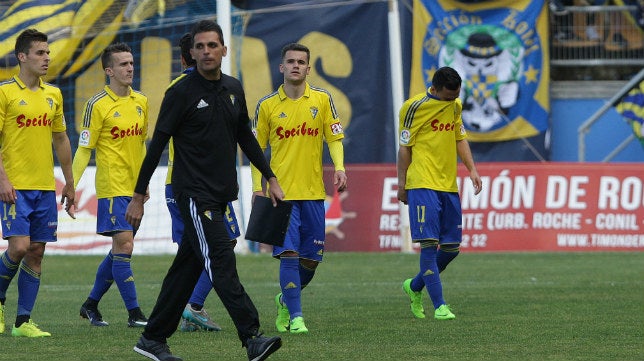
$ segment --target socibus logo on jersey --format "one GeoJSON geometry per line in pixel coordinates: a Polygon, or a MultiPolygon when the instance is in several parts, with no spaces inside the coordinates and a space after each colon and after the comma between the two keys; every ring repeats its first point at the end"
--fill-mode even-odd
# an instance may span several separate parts
{"type": "Polygon", "coordinates": [[[111,136],[112,134],[112,139],[124,138],[129,137],[135,136],[139,136],[143,134],[143,128],[139,127],[138,121],[137,123],[136,123],[130,127],[125,129],[122,129],[117,126],[114,126],[110,131],[111,136]]]}
{"type": "Polygon", "coordinates": [[[442,123],[437,119],[436,119],[431,122],[431,127],[433,131],[452,131],[456,128],[455,127],[454,123],[442,123]]]}
{"type": "Polygon", "coordinates": [[[276,133],[279,140],[296,136],[318,136],[319,132],[319,128],[313,128],[307,127],[307,123],[305,122],[291,129],[286,129],[281,126],[276,129],[276,133]]]}
{"type": "Polygon", "coordinates": [[[47,118],[47,113],[42,114],[44,115],[40,115],[34,118],[29,118],[23,114],[19,115],[16,119],[16,121],[18,128],[29,127],[35,127],[42,126],[47,127],[51,126],[52,122],[51,120],[47,118]]]}

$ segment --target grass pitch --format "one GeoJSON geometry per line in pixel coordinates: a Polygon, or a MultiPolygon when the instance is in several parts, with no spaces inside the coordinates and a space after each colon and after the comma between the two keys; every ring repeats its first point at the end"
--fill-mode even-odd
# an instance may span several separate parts
{"type": "MultiPolygon", "coordinates": [[[[418,254],[382,253],[328,253],[313,281],[303,292],[303,310],[310,333],[306,335],[283,335],[283,347],[268,360],[439,360],[443,361],[492,360],[640,360],[644,360],[644,252],[586,253],[471,253],[463,252],[442,275],[445,297],[457,318],[451,321],[436,321],[431,316],[431,303],[426,293],[422,296],[429,317],[423,320],[414,319],[409,309],[408,299],[401,289],[402,280],[414,276],[418,266],[418,254]]],[[[79,317],[78,310],[91,288],[96,268],[101,258],[93,256],[45,256],[41,289],[32,317],[43,329],[53,334],[51,338],[37,339],[14,338],[10,336],[17,301],[16,280],[12,282],[7,294],[6,315],[7,328],[0,338],[0,359],[29,361],[124,360],[143,361],[147,359],[131,351],[142,330],[127,328],[127,314],[115,284],[100,303],[100,309],[109,327],[93,327],[79,317]]],[[[217,332],[176,333],[168,340],[173,352],[188,361],[247,360],[233,325],[214,292],[207,298],[206,309],[225,330],[217,332]]],[[[263,332],[275,336],[273,296],[279,292],[278,262],[266,254],[238,256],[238,267],[242,282],[259,310],[263,332]]],[[[158,295],[160,284],[172,260],[172,256],[134,256],[133,264],[140,304],[145,314],[149,315],[158,295]]]]}

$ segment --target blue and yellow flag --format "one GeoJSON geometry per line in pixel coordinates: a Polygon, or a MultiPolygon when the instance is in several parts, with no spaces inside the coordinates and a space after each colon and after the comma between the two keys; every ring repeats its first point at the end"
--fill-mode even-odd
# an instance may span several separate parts
{"type": "Polygon", "coordinates": [[[639,139],[640,143],[644,146],[644,80],[639,85],[630,91],[621,101],[616,107],[617,112],[621,114],[630,124],[635,136],[639,139]]]}
{"type": "Polygon", "coordinates": [[[547,130],[549,111],[549,71],[547,34],[548,16],[543,0],[504,0],[479,2],[447,0],[414,0],[414,24],[410,94],[424,92],[430,85],[433,74],[439,67],[449,66],[457,70],[463,79],[461,98],[463,105],[463,121],[471,141],[487,142],[509,140],[534,136],[547,130]]]}
{"type": "MultiPolygon", "coordinates": [[[[161,14],[165,11],[165,0],[17,0],[0,16],[0,80],[8,79],[18,72],[17,60],[13,54],[17,36],[26,28],[34,28],[48,35],[49,46],[52,56],[47,78],[53,78],[59,76],[68,77],[76,74],[84,67],[96,60],[106,46],[113,42],[122,28],[128,26],[135,26],[145,19],[161,14]]],[[[183,3],[186,1],[176,1],[176,3],[183,3]]]]}

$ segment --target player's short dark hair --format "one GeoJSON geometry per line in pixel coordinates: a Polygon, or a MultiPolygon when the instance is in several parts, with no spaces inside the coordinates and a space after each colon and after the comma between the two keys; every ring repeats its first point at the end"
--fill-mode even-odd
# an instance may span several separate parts
{"type": "Polygon", "coordinates": [[[223,32],[221,26],[215,22],[211,20],[201,20],[193,26],[191,33],[191,38],[193,39],[192,44],[194,46],[194,39],[195,35],[200,33],[213,31],[217,33],[219,37],[222,46],[225,46],[223,32]]]}
{"type": "Polygon", "coordinates": [[[281,59],[283,60],[285,56],[287,51],[301,51],[306,53],[307,55],[307,63],[310,59],[310,52],[309,48],[302,44],[298,43],[289,43],[284,46],[281,51],[281,59]]]}
{"type": "Polygon", "coordinates": [[[190,49],[192,48],[192,37],[190,33],[185,33],[181,38],[179,42],[179,46],[181,51],[181,56],[185,62],[188,67],[196,65],[196,60],[193,59],[190,53],[190,49]]]}
{"type": "Polygon", "coordinates": [[[125,52],[132,53],[131,49],[128,44],[122,43],[115,43],[106,47],[103,51],[101,56],[101,60],[103,69],[105,69],[112,66],[112,54],[117,53],[125,52]]]}
{"type": "Polygon", "coordinates": [[[14,53],[17,59],[19,53],[23,53],[28,54],[33,42],[47,42],[49,37],[45,34],[35,29],[26,29],[21,33],[17,36],[14,51],[14,53]]]}
{"type": "Polygon", "coordinates": [[[460,88],[463,81],[457,71],[450,67],[445,66],[438,69],[435,73],[432,79],[432,85],[435,89],[439,91],[446,87],[449,90],[456,90],[460,88]]]}

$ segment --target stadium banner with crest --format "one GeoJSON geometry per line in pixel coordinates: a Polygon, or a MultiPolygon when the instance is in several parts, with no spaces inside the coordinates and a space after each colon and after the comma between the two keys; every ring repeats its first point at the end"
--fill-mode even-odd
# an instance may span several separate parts
{"type": "MultiPolygon", "coordinates": [[[[344,129],[347,148],[345,162],[372,163],[395,161],[395,141],[388,52],[389,46],[387,22],[388,10],[386,1],[325,4],[279,1],[268,3],[254,1],[246,5],[258,11],[244,11],[234,8],[232,12],[232,37],[226,41],[232,74],[242,81],[251,115],[260,98],[276,89],[284,81],[279,69],[281,47],[290,42],[301,42],[311,49],[309,83],[331,92],[344,129]],[[271,7],[279,2],[285,5],[271,7]]],[[[155,124],[166,86],[181,72],[178,44],[182,35],[190,30],[193,24],[202,19],[216,19],[216,0],[148,1],[86,0],[18,1],[4,11],[0,20],[0,82],[18,73],[18,66],[13,52],[17,35],[26,28],[35,28],[49,35],[51,60],[46,80],[61,88],[72,147],[76,147],[83,103],[103,88],[105,77],[100,61],[100,53],[112,42],[126,42],[133,50],[135,67],[133,88],[142,91],[149,99],[151,129],[155,124]]]]}
{"type": "Polygon", "coordinates": [[[535,136],[546,131],[548,127],[549,99],[549,69],[547,36],[548,14],[543,0],[462,1],[454,0],[414,0],[410,94],[422,93],[430,86],[432,77],[437,68],[447,66],[455,68],[463,79],[461,94],[463,105],[463,121],[472,142],[489,142],[504,141],[535,136]]]}

